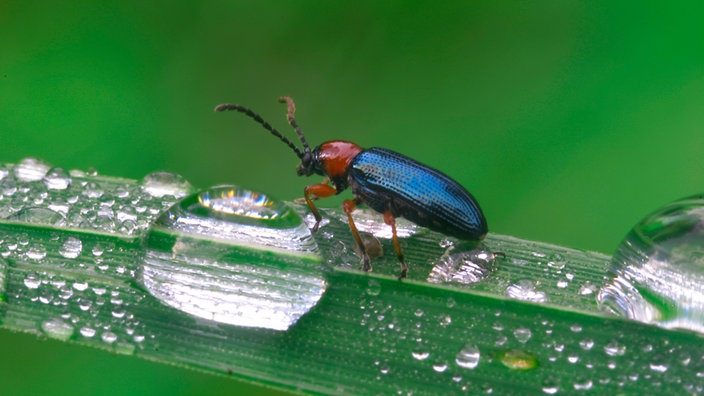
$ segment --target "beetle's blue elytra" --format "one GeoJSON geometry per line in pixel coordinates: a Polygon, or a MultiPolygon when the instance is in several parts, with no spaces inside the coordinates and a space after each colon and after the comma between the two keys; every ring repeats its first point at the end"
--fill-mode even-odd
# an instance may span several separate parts
{"type": "Polygon", "coordinates": [[[316,221],[312,231],[316,233],[322,218],[313,202],[313,198],[323,198],[338,194],[349,187],[355,199],[343,201],[343,209],[347,216],[351,231],[363,259],[363,269],[368,272],[372,269],[370,259],[351,215],[357,204],[363,204],[382,214],[386,224],[391,226],[394,246],[401,268],[399,279],[405,278],[408,270],[397,236],[395,218],[402,217],[418,225],[464,240],[477,241],[483,239],[488,231],[487,222],[476,200],[465,188],[445,174],[399,153],[381,148],[364,149],[351,142],[339,140],[325,142],[311,150],[294,117],[295,105],[290,97],[281,97],[279,101],[288,105],[287,119],[296,132],[303,146],[302,150],[250,109],[237,104],[223,104],[216,106],[215,111],[234,110],[243,113],[257,122],[291,148],[301,161],[297,169],[298,176],[322,175],[327,177],[328,183],[307,186],[304,190],[304,197],[316,221]]]}

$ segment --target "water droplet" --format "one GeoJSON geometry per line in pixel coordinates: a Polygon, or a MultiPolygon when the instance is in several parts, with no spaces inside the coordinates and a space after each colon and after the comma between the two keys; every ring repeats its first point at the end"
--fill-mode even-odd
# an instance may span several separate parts
{"type": "Polygon", "coordinates": [[[51,167],[48,163],[34,158],[26,158],[21,161],[15,166],[14,171],[15,176],[19,181],[28,182],[42,180],[51,167]]]}
{"type": "Polygon", "coordinates": [[[42,283],[37,274],[33,272],[29,272],[31,273],[28,273],[24,280],[24,283],[27,288],[32,289],[36,289],[40,287],[42,283]]]}
{"type": "Polygon", "coordinates": [[[7,217],[6,220],[11,221],[30,224],[53,225],[59,226],[65,224],[65,216],[50,209],[38,207],[31,207],[29,208],[25,208],[12,215],[7,217]]]}
{"type": "Polygon", "coordinates": [[[548,301],[546,293],[539,291],[535,289],[535,284],[530,280],[523,280],[511,285],[506,289],[506,293],[508,297],[524,301],[539,303],[544,303],[548,301]]]}
{"type": "Polygon", "coordinates": [[[82,195],[88,198],[93,199],[97,199],[103,196],[104,192],[104,191],[97,183],[93,182],[88,182],[85,186],[82,192],[82,195]]]}
{"type": "Polygon", "coordinates": [[[558,382],[554,379],[550,377],[547,377],[547,378],[543,380],[542,386],[542,390],[544,393],[552,395],[558,393],[559,389],[559,387],[558,382]]]}
{"type": "Polygon", "coordinates": [[[74,259],[78,257],[81,253],[82,249],[82,240],[72,237],[68,237],[64,242],[59,249],[59,254],[65,258],[74,259]]]}
{"type": "Polygon", "coordinates": [[[499,351],[497,354],[497,359],[506,367],[517,370],[528,370],[537,367],[538,363],[537,357],[533,354],[524,350],[518,349],[509,349],[511,350],[499,351]]]}
{"type": "Polygon", "coordinates": [[[592,349],[595,343],[594,342],[592,339],[585,339],[581,341],[580,340],[579,344],[581,348],[585,350],[589,350],[592,349]]]}
{"type": "Polygon", "coordinates": [[[697,195],[668,204],[646,217],[629,232],[614,255],[610,272],[611,276],[598,293],[598,301],[604,310],[647,323],[655,323],[667,328],[682,328],[704,333],[704,195],[697,195]]]}
{"type": "Polygon", "coordinates": [[[83,326],[80,330],[79,329],[81,335],[87,338],[91,338],[95,336],[96,332],[96,330],[92,328],[83,326]]]}
{"type": "Polygon", "coordinates": [[[532,334],[531,330],[527,328],[519,328],[514,331],[514,337],[521,343],[525,343],[531,338],[532,334]]]}
{"type": "Polygon", "coordinates": [[[71,325],[67,323],[63,320],[59,318],[53,318],[55,319],[50,319],[42,323],[41,326],[42,330],[48,337],[64,341],[68,340],[73,335],[74,329],[71,325]]]}
{"type": "Polygon", "coordinates": [[[663,373],[667,371],[668,370],[668,366],[666,364],[660,363],[651,363],[650,365],[650,369],[656,372],[663,373]]]}
{"type": "Polygon", "coordinates": [[[117,339],[117,335],[114,333],[110,331],[106,331],[101,334],[101,339],[105,342],[109,344],[110,344],[114,343],[117,339]]]}
{"type": "Polygon", "coordinates": [[[477,367],[480,361],[481,354],[479,349],[475,345],[467,344],[460,350],[455,359],[456,364],[460,367],[467,369],[473,369],[477,367]]]}
{"type": "Polygon", "coordinates": [[[575,333],[578,333],[582,331],[583,329],[581,325],[577,324],[573,324],[570,328],[571,331],[575,333]]]}
{"type": "Polygon", "coordinates": [[[79,291],[83,291],[87,290],[88,286],[89,286],[87,282],[74,282],[73,285],[72,285],[75,290],[79,291]]]}
{"type": "Polygon", "coordinates": [[[563,279],[559,279],[556,285],[556,286],[563,289],[568,287],[570,283],[563,279]]]}
{"type": "Polygon", "coordinates": [[[577,390],[588,390],[592,389],[593,385],[593,381],[591,379],[581,378],[577,378],[575,382],[573,384],[574,389],[577,390]]]}
{"type": "Polygon", "coordinates": [[[421,361],[427,359],[430,355],[431,354],[427,351],[423,350],[415,350],[412,352],[412,356],[416,359],[421,361]]]}
{"type": "Polygon", "coordinates": [[[178,198],[182,198],[194,189],[181,175],[163,171],[158,171],[147,175],[142,179],[141,184],[142,190],[155,197],[162,197],[168,195],[178,198]]]}
{"type": "Polygon", "coordinates": [[[368,286],[366,290],[367,295],[372,296],[377,296],[380,294],[381,290],[381,286],[379,282],[373,279],[368,281],[368,286]]]}
{"type": "Polygon", "coordinates": [[[50,190],[65,190],[70,185],[72,180],[67,171],[62,168],[55,167],[57,168],[53,168],[44,176],[43,181],[46,187],[50,190]]]}
{"type": "Polygon", "coordinates": [[[45,258],[47,254],[46,249],[44,246],[40,245],[34,245],[27,250],[26,253],[27,258],[37,261],[41,260],[45,258]]]}
{"type": "Polygon", "coordinates": [[[433,365],[432,367],[435,372],[441,373],[446,371],[448,367],[448,366],[447,362],[443,361],[439,361],[434,364],[433,365]]]}
{"type": "Polygon", "coordinates": [[[626,346],[620,344],[614,340],[605,346],[604,345],[604,350],[607,355],[612,356],[620,356],[624,355],[626,350],[626,346]]]}
{"type": "Polygon", "coordinates": [[[494,255],[480,246],[480,247],[467,251],[463,251],[450,254],[445,254],[434,262],[434,266],[427,280],[432,283],[447,283],[467,285],[477,283],[484,279],[496,269],[496,263],[494,255]]]}
{"type": "Polygon", "coordinates": [[[590,282],[585,282],[580,288],[578,293],[583,296],[585,296],[593,294],[596,290],[596,286],[589,283],[590,282]]]}
{"type": "Polygon", "coordinates": [[[286,330],[319,301],[326,287],[316,243],[302,219],[287,206],[264,195],[234,187],[222,186],[184,198],[156,220],[149,232],[146,258],[140,273],[140,280],[149,292],[163,303],[188,314],[217,322],[240,326],[286,330]]]}

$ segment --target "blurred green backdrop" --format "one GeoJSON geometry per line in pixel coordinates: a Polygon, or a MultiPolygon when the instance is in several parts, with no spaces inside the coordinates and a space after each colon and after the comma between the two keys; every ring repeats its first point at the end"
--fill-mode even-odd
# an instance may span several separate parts
{"type": "MultiPolygon", "coordinates": [[[[16,162],[30,155],[69,169],[96,168],[101,174],[137,178],[158,169],[180,173],[196,186],[235,183],[288,200],[301,196],[303,185],[319,181],[296,178],[294,153],[241,114],[215,114],[212,107],[222,102],[237,102],[253,108],[283,132],[291,133],[277,98],[284,94],[296,98],[298,120],[313,145],[329,139],[350,139],[361,145],[389,147],[445,171],[466,186],[480,200],[493,232],[611,254],[631,226],[662,203],[703,191],[704,101],[704,6],[699,2],[651,5],[609,1],[341,2],[299,1],[205,1],[190,2],[4,1],[0,5],[0,162],[16,162]]],[[[28,336],[0,331],[0,385],[6,394],[234,394],[254,389],[239,382],[28,336]]]]}

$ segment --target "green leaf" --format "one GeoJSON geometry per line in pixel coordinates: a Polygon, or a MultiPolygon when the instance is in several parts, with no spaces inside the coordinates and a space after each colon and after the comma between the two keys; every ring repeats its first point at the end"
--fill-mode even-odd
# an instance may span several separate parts
{"type": "MultiPolygon", "coordinates": [[[[699,334],[664,329],[608,316],[600,311],[594,299],[606,272],[609,256],[493,234],[480,247],[462,244],[408,223],[399,222],[403,248],[410,265],[409,279],[396,280],[399,267],[379,215],[364,210],[354,213],[360,228],[378,236],[385,254],[373,260],[374,272],[363,273],[343,213],[335,209],[324,209],[325,222],[314,239],[319,248],[299,255],[288,248],[264,249],[207,236],[227,229],[213,228],[194,237],[169,228],[182,205],[176,203],[196,190],[172,174],[154,174],[137,181],[71,172],[68,183],[49,183],[50,172],[37,161],[2,167],[0,220],[0,327],[118,353],[234,377],[285,390],[319,394],[566,393],[589,389],[605,393],[701,393],[704,351],[699,334]],[[257,320],[269,307],[272,315],[297,311],[282,328],[257,320]],[[237,320],[217,310],[226,307],[243,308],[245,303],[254,307],[237,320]],[[155,267],[162,278],[153,277],[155,267]]],[[[289,203],[294,212],[271,229],[285,230],[309,218],[305,206],[289,203]]],[[[208,212],[196,208],[191,213],[208,217],[208,212]]],[[[216,220],[228,222],[234,218],[227,215],[216,220]]],[[[192,194],[185,207],[197,202],[192,194]]]]}

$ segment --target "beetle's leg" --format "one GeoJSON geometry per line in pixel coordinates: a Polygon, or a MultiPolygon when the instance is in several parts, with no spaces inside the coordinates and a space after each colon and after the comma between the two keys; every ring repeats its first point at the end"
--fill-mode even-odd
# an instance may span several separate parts
{"type": "Polygon", "coordinates": [[[408,268],[407,264],[405,263],[404,256],[401,250],[400,245],[398,238],[397,233],[395,222],[395,218],[390,210],[387,210],[384,214],[384,222],[392,227],[392,234],[395,251],[399,260],[401,267],[401,272],[399,276],[399,280],[405,278],[407,274],[408,268]]]}
{"type": "Polygon", "coordinates": [[[351,213],[355,208],[356,202],[352,200],[345,200],[343,204],[343,211],[347,214],[348,220],[349,225],[354,238],[361,253],[364,262],[363,267],[364,272],[373,270],[370,263],[370,259],[367,253],[358,231],[354,223],[351,213]]]}
{"type": "Polygon", "coordinates": [[[311,196],[312,195],[318,198],[323,198],[331,196],[336,194],[337,190],[331,186],[326,184],[316,184],[305,187],[304,191],[304,195],[306,202],[309,207],[315,218],[316,222],[311,231],[314,233],[318,230],[322,217],[317,209],[313,203],[311,196]]]}

